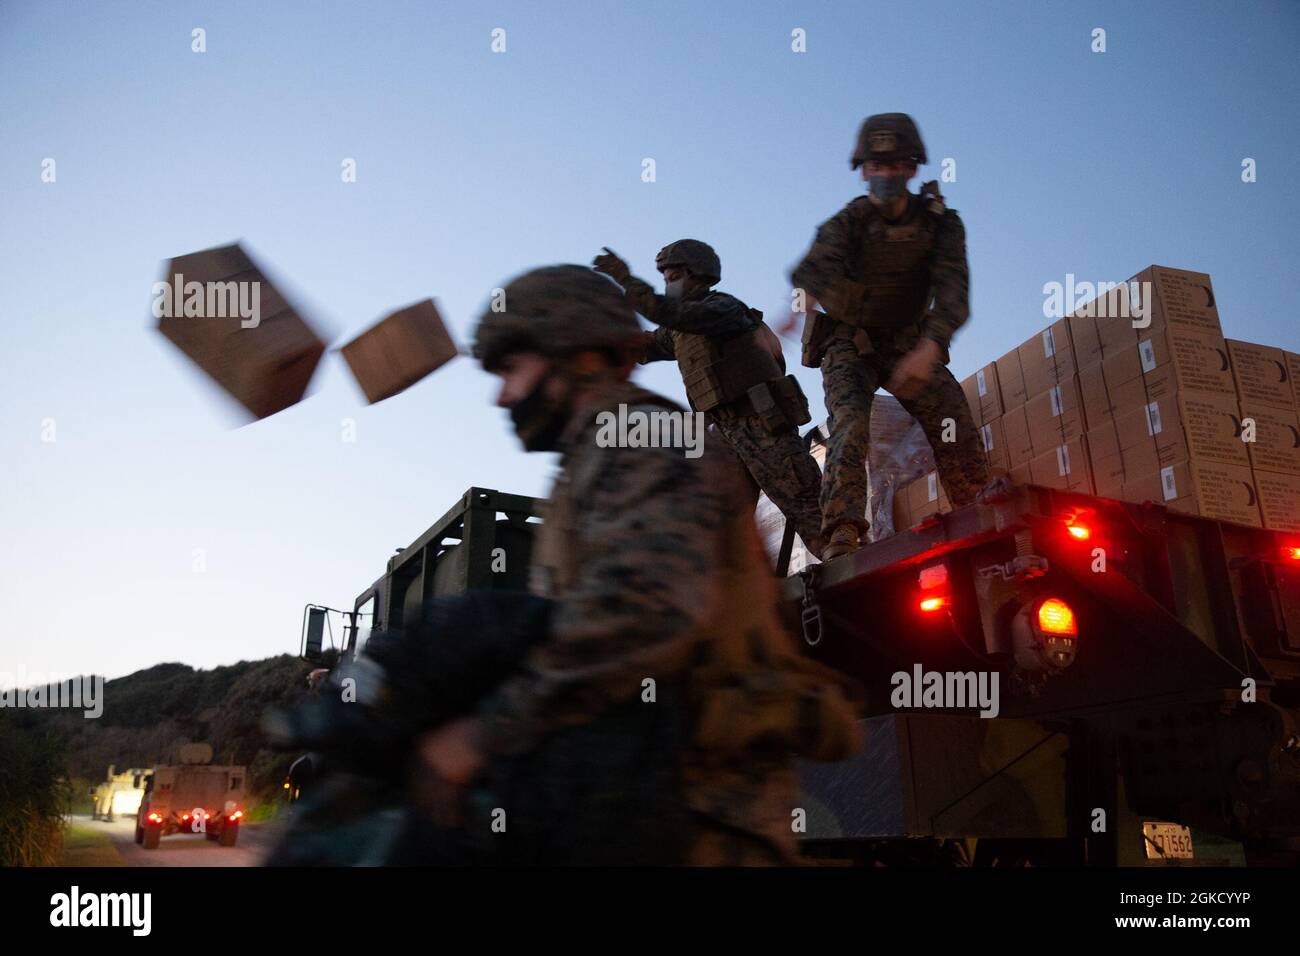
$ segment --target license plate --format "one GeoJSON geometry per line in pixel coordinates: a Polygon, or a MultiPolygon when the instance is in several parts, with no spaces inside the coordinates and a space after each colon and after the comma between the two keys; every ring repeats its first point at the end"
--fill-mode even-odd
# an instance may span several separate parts
{"type": "Polygon", "coordinates": [[[1191,831],[1188,827],[1168,823],[1153,822],[1143,822],[1144,841],[1147,859],[1194,859],[1191,831]]]}

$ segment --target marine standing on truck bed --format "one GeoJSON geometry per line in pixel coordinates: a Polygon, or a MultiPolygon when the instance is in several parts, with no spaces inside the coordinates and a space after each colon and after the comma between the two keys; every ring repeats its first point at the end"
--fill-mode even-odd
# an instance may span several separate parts
{"type": "Polygon", "coordinates": [[[651,285],[631,274],[627,264],[608,249],[596,257],[592,266],[621,284],[631,305],[659,327],[652,335],[641,361],[677,360],[692,409],[706,414],[712,449],[726,455],[746,478],[751,513],[762,490],[792,524],[811,553],[821,555],[821,473],[796,429],[810,420],[806,399],[795,378],[786,374],[779,341],[763,321],[761,313],[729,294],[711,290],[720,280],[720,260],[713,248],[699,240],[683,239],[666,245],[656,256],[656,266],[666,281],[667,295],[657,295],[651,285]]]}
{"type": "MultiPolygon", "coordinates": [[[[791,755],[838,760],[857,747],[855,716],[830,673],[798,654],[776,617],[775,590],[751,517],[727,496],[740,492],[711,456],[688,458],[679,447],[621,447],[598,441],[597,415],[626,406],[628,414],[681,409],[626,380],[644,338],[631,307],[610,280],[583,267],[568,265],[534,269],[504,286],[505,312],[485,311],[475,332],[474,355],[503,381],[497,404],[508,409],[525,449],[561,451],[561,465],[533,551],[534,591],[554,602],[547,630],[521,668],[469,716],[426,735],[421,756],[451,795],[479,785],[508,817],[506,832],[489,838],[493,862],[777,864],[794,859],[792,817],[797,801],[791,755]]],[[[465,826],[486,832],[491,822],[482,814],[444,832],[451,843],[465,826]]]]}
{"type": "Polygon", "coordinates": [[[866,460],[870,441],[870,409],[875,390],[883,384],[921,424],[932,447],[941,482],[954,507],[972,502],[988,480],[988,465],[962,389],[947,368],[949,341],[969,316],[969,282],[964,226],[955,211],[946,209],[935,182],[926,182],[918,196],[907,191],[907,182],[928,159],[918,129],[907,114],[889,113],[870,116],[862,126],[850,163],[869,185],[869,196],[857,198],[819,227],[812,247],[792,274],[793,286],[805,291],[804,365],[822,369],[830,430],[822,492],[824,557],[829,559],[855,550],[868,529],[866,460]],[[948,419],[955,423],[954,433],[944,435],[948,419]],[[820,302],[826,313],[814,311],[820,302]]]}

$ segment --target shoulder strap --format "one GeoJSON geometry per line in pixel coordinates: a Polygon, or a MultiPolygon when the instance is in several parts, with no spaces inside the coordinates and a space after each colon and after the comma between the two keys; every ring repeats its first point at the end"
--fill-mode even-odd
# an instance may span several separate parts
{"type": "Polygon", "coordinates": [[[927,211],[937,218],[942,219],[946,212],[946,205],[943,197],[939,189],[938,182],[933,180],[924,183],[919,194],[924,198],[929,197],[926,205],[927,211]]]}

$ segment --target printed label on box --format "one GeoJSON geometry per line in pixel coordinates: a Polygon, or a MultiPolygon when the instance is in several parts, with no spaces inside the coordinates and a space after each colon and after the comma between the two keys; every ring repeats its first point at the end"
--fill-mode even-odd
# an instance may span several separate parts
{"type": "Polygon", "coordinates": [[[986,379],[984,371],[982,369],[976,372],[976,379],[978,394],[980,397],[984,397],[987,393],[986,379]]]}
{"type": "Polygon", "coordinates": [[[1058,472],[1060,476],[1065,476],[1071,473],[1069,451],[1068,446],[1062,445],[1057,447],[1058,472]]]}
{"type": "Polygon", "coordinates": [[[1147,423],[1148,435],[1151,436],[1161,433],[1162,426],[1158,402],[1151,402],[1147,407],[1147,423]]]}
{"type": "Polygon", "coordinates": [[[931,472],[927,477],[927,489],[928,501],[932,502],[938,500],[938,485],[937,472],[931,472]]]}
{"type": "Polygon", "coordinates": [[[1141,360],[1141,365],[1143,373],[1148,373],[1152,371],[1156,368],[1156,360],[1154,346],[1150,339],[1140,341],[1138,348],[1141,360]]]}
{"type": "Polygon", "coordinates": [[[983,447],[986,452],[993,450],[993,442],[991,424],[982,425],[981,434],[983,438],[983,447]]]}
{"type": "Polygon", "coordinates": [[[1047,328],[1042,334],[1042,339],[1045,357],[1052,357],[1055,353],[1055,346],[1053,332],[1051,328],[1047,328]]]}
{"type": "Polygon", "coordinates": [[[1060,387],[1059,385],[1052,387],[1049,391],[1049,398],[1053,417],[1059,417],[1063,411],[1060,387]]]}
{"type": "Polygon", "coordinates": [[[1172,465],[1161,469],[1161,479],[1163,495],[1166,501],[1172,500],[1178,497],[1176,482],[1172,465]]]}

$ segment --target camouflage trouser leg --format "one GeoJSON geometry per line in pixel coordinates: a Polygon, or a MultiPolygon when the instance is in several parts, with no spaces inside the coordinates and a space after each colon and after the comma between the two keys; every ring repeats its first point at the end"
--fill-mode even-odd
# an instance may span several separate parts
{"type": "Polygon", "coordinates": [[[721,444],[726,444],[742,465],[748,477],[751,492],[750,507],[757,503],[757,493],[761,489],[792,525],[806,545],[815,544],[820,537],[821,511],[818,500],[821,487],[821,472],[794,426],[776,434],[769,432],[759,416],[739,416],[732,418],[711,417],[717,429],[709,433],[721,444]]]}
{"type": "Polygon", "coordinates": [[[847,327],[841,327],[830,341],[821,365],[826,407],[831,420],[821,495],[823,536],[828,536],[840,524],[851,523],[857,526],[864,537],[871,526],[866,516],[868,492],[866,465],[870,442],[870,417],[872,400],[881,380],[874,364],[862,359],[847,327]]]}
{"type": "Polygon", "coordinates": [[[973,502],[989,480],[987,457],[961,387],[946,366],[938,366],[925,392],[913,399],[899,401],[922,426],[933,452],[940,482],[954,508],[973,502]]]}
{"type": "MultiPolygon", "coordinates": [[[[901,354],[878,352],[860,357],[849,330],[835,335],[828,348],[822,366],[827,409],[831,419],[825,478],[822,491],[823,527],[828,535],[839,523],[854,522],[864,535],[869,527],[866,517],[868,476],[866,466],[870,444],[870,409],[875,390],[887,380],[901,354]]],[[[932,448],[941,483],[954,507],[972,502],[988,481],[988,462],[962,389],[946,366],[939,365],[923,394],[899,403],[920,423],[932,448]]]]}

